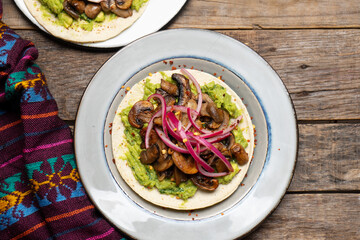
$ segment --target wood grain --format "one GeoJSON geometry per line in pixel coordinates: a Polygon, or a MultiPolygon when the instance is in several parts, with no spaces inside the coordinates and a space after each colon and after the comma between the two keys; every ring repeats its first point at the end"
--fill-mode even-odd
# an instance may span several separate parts
{"type": "MultiPolygon", "coordinates": [[[[360,32],[356,30],[289,30],[285,31],[267,30],[238,30],[234,31],[219,31],[245,43],[261,54],[278,73],[284,82],[292,97],[299,120],[309,120],[360,119],[360,41],[353,41],[360,38],[360,32]]],[[[81,97],[89,81],[103,63],[117,51],[116,49],[104,50],[82,49],[76,46],[70,45],[45,34],[33,31],[19,30],[19,34],[23,37],[33,41],[39,50],[39,57],[37,62],[42,68],[48,80],[50,90],[57,101],[60,109],[60,116],[65,119],[73,120],[81,97]]]]}
{"type": "Polygon", "coordinates": [[[289,191],[360,191],[360,124],[299,124],[299,142],[298,159],[296,164],[296,168],[289,191]]]}
{"type": "MultiPolygon", "coordinates": [[[[304,28],[355,28],[360,27],[360,2],[357,0],[346,0],[342,1],[332,0],[319,0],[315,1],[309,0],[272,0],[262,1],[258,0],[254,1],[242,0],[188,0],[184,7],[173,21],[167,26],[170,28],[179,28],[186,27],[210,29],[265,29],[304,28]]],[[[31,29],[36,27],[28,21],[25,21],[19,10],[14,5],[11,0],[3,0],[4,10],[4,22],[15,29],[31,29]]]]}
{"type": "Polygon", "coordinates": [[[360,194],[287,194],[273,214],[264,221],[257,230],[248,236],[246,240],[259,239],[324,239],[330,239],[334,240],[341,239],[359,239],[360,233],[360,194]]]}

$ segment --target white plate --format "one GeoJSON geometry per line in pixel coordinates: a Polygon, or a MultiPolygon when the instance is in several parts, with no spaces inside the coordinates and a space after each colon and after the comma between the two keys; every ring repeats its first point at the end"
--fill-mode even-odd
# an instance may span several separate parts
{"type": "Polygon", "coordinates": [[[229,37],[212,31],[189,29],[177,29],[158,32],[135,41],[122,49],[103,65],[89,84],[80,103],[75,126],[75,150],[81,179],[90,197],[101,212],[117,227],[134,238],[143,239],[233,239],[247,234],[262,222],[278,205],[290,183],[295,165],[297,153],[298,136],[295,113],[288,93],[282,81],[271,67],[257,54],[247,46],[229,37]],[[256,126],[258,143],[255,149],[254,158],[243,184],[232,196],[221,203],[203,210],[191,212],[178,211],[159,208],[141,199],[126,186],[117,172],[112,161],[109,124],[125,90],[121,86],[131,86],[149,72],[169,69],[185,65],[190,66],[222,76],[225,81],[245,102],[256,126]]]}
{"type": "MultiPolygon", "coordinates": [[[[117,36],[111,39],[102,42],[94,43],[87,43],[85,44],[79,43],[77,44],[89,47],[102,48],[108,48],[119,47],[124,46],[133,41],[139,38],[157,31],[171,20],[180,10],[184,4],[185,4],[186,0],[149,0],[149,3],[145,11],[137,21],[130,27],[121,33],[117,36]]],[[[23,0],[14,0],[18,7],[27,17],[30,20],[42,30],[47,33],[50,34],[48,31],[43,28],[31,14],[27,8],[23,0]]]]}

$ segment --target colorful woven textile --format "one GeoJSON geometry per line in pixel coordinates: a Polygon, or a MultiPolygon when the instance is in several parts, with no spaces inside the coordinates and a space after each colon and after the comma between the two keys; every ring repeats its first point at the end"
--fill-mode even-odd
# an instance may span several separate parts
{"type": "MultiPolygon", "coordinates": [[[[73,147],[73,139],[69,128],[58,116],[57,106],[46,85],[46,78],[34,61],[37,57],[38,53],[32,42],[24,40],[7,26],[0,21],[0,239],[122,239],[120,233],[104,219],[89,200],[80,181],[74,158],[73,147]]],[[[2,4],[0,0],[0,15],[2,12],[2,4]]]]}

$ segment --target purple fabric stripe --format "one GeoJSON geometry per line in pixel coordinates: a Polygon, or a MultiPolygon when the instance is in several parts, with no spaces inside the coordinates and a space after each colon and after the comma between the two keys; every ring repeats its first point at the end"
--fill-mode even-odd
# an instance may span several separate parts
{"type": "Polygon", "coordinates": [[[26,153],[28,153],[38,150],[50,148],[52,147],[61,145],[67,143],[71,143],[74,141],[71,139],[66,139],[68,140],[64,140],[59,142],[48,144],[38,146],[34,148],[26,149],[22,150],[26,153]]]}
{"type": "Polygon", "coordinates": [[[107,236],[113,232],[114,230],[114,228],[111,228],[110,230],[100,235],[96,236],[86,239],[87,240],[95,240],[103,238],[107,236]]]}
{"type": "Polygon", "coordinates": [[[7,165],[12,163],[15,162],[23,157],[22,155],[19,155],[15,157],[6,162],[1,165],[0,164],[0,168],[6,167],[7,165]]]}

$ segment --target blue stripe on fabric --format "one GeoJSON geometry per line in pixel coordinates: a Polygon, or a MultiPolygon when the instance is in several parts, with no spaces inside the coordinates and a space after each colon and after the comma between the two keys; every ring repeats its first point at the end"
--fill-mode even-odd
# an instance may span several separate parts
{"type": "Polygon", "coordinates": [[[52,240],[65,234],[67,234],[75,231],[80,230],[84,228],[90,227],[98,223],[102,218],[97,218],[96,220],[91,223],[87,224],[88,225],[81,226],[74,228],[66,230],[62,232],[56,234],[47,239],[48,240],[52,240]]]}
{"type": "Polygon", "coordinates": [[[18,137],[11,140],[0,146],[0,150],[1,150],[23,139],[24,139],[24,135],[22,135],[18,137]]]}
{"type": "Polygon", "coordinates": [[[59,130],[64,129],[68,127],[68,125],[65,125],[52,129],[39,132],[37,132],[25,133],[25,136],[36,136],[40,135],[45,134],[59,130]]]}

